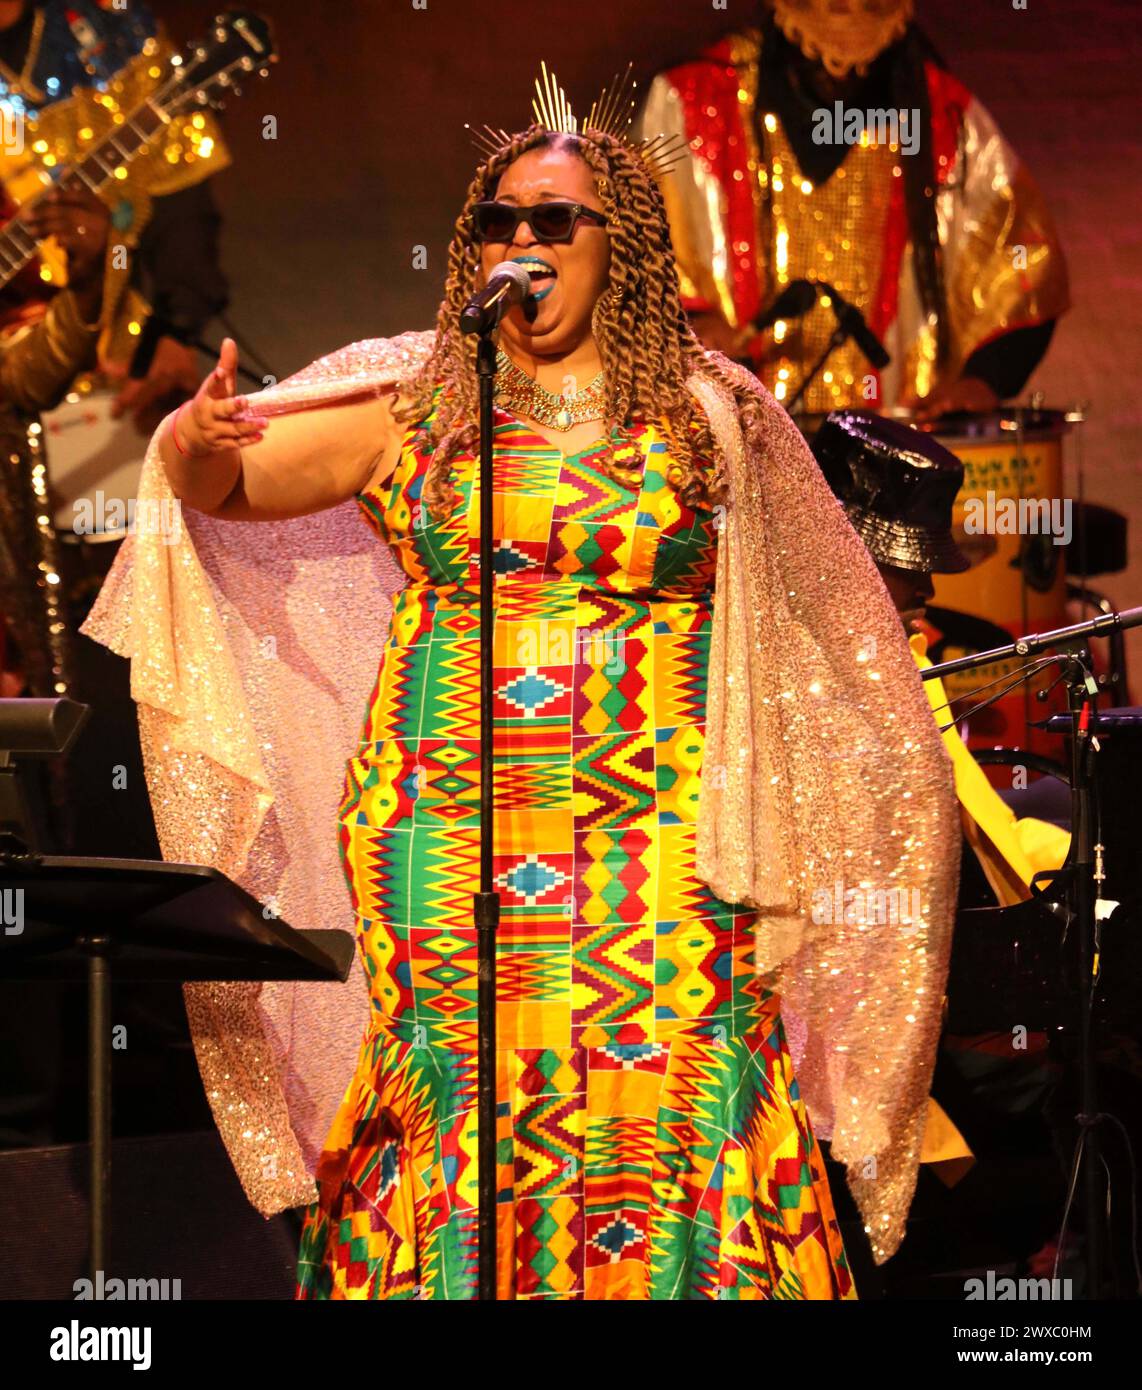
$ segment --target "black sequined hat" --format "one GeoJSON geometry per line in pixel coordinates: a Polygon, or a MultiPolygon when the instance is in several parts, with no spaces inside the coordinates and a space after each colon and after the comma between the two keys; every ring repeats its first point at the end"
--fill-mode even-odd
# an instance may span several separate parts
{"type": "Polygon", "coordinates": [[[960,573],[973,563],[955,541],[952,531],[953,504],[965,477],[962,463],[932,436],[901,422],[863,412],[844,410],[829,414],[819,429],[811,447],[824,476],[844,506],[850,520],[877,563],[925,573],[960,573]]]}

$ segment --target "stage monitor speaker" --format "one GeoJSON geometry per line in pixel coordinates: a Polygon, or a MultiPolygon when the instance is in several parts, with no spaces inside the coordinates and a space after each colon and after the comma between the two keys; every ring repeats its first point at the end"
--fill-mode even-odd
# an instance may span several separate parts
{"type": "MultiPolygon", "coordinates": [[[[290,1299],[293,1295],[301,1208],[266,1221],[249,1205],[216,1130],[117,1140],[113,1144],[108,1278],[159,1280],[179,1280],[181,1299],[290,1299]]],[[[0,1299],[73,1299],[76,1281],[86,1277],[89,1146],[80,1144],[0,1152],[0,1299]]]]}

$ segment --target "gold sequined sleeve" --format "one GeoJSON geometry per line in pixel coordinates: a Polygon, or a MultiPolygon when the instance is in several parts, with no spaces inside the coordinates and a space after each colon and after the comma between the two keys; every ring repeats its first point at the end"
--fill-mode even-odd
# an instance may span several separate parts
{"type": "MultiPolygon", "coordinates": [[[[82,632],[131,660],[131,693],[137,703],[148,790],[164,859],[213,866],[228,874],[293,927],[354,929],[333,829],[346,756],[359,735],[361,703],[376,676],[375,632],[404,577],[363,526],[355,502],[283,522],[233,522],[178,508],[153,440],[141,476],[136,515],[154,520],[126,538],[82,632]]],[[[185,987],[187,1013],[203,1084],[228,1153],[250,1201],[264,1216],[312,1200],[314,1169],[354,1064],[369,1007],[359,963],[347,983],[194,983],[185,987]]],[[[307,410],[412,380],[429,355],[434,335],[421,333],[354,344],[322,358],[280,385],[253,397],[262,412],[307,410]]]]}
{"type": "Polygon", "coordinates": [[[917,1177],[951,941],[960,851],[959,818],[950,765],[897,614],[868,552],[842,511],[792,420],[750,373],[718,356],[721,377],[733,379],[746,410],[708,377],[691,379],[724,454],[730,501],[718,537],[716,589],[709,660],[705,747],[696,835],[697,872],[718,897],[758,908],[754,963],[781,993],[783,1013],[803,1028],[807,1041],[796,1061],[797,1078],[815,1126],[831,1135],[833,1157],[844,1164],[878,1263],[898,1248],[917,1177]]]}
{"type": "Polygon", "coordinates": [[[22,329],[0,344],[0,395],[23,412],[33,414],[52,408],[60,401],[77,374],[94,365],[99,324],[89,325],[82,321],[72,292],[64,290],[52,300],[43,318],[32,326],[22,329]]]}
{"type": "MultiPolygon", "coordinates": [[[[728,242],[725,223],[725,198],[717,179],[696,153],[678,162],[661,182],[683,300],[693,311],[702,307],[721,314],[731,327],[738,326],[731,285],[728,242]]],[[[687,137],[685,114],[679,94],[664,73],[653,79],[639,122],[640,139],[663,135],[687,137]]]]}
{"type": "Polygon", "coordinates": [[[958,186],[944,193],[937,203],[944,251],[947,303],[952,343],[951,375],[958,371],[977,348],[1003,333],[1055,319],[1069,308],[1068,276],[1062,248],[1046,202],[1038,186],[981,102],[971,101],[962,126],[958,186]]]}

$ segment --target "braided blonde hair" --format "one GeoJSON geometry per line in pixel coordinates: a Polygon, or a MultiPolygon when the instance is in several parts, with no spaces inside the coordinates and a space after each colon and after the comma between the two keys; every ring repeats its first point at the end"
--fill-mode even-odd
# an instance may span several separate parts
{"type": "MultiPolygon", "coordinates": [[[[415,424],[427,417],[438,389],[441,397],[427,439],[433,453],[422,498],[431,516],[446,517],[458,500],[450,466],[457,453],[478,447],[475,341],[459,334],[460,313],[476,287],[481,247],[473,232],[473,206],[493,196],[504,171],[525,152],[542,147],[566,149],[582,158],[592,171],[610,230],[609,284],[595,307],[593,326],[606,380],[607,431],[621,436],[627,422],[639,419],[656,423],[668,434],[673,464],[667,477],[688,506],[720,501],[724,460],[703,412],[685,384],[690,374],[701,372],[738,397],[745,425],[757,403],[713,357],[704,352],[682,309],[664,202],[655,180],[641,156],[622,140],[593,129],[570,136],[534,126],[511,137],[477,169],[449,246],[447,279],[431,355],[406,390],[406,403],[395,412],[399,421],[415,424]]],[[[637,486],[638,473],[622,467],[609,444],[597,464],[617,481],[637,486]]]]}

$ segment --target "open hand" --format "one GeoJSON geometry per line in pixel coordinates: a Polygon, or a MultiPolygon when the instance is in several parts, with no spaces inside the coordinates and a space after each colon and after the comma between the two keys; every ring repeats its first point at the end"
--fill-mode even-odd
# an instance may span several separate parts
{"type": "Polygon", "coordinates": [[[232,448],[256,443],[263,438],[268,421],[264,418],[248,414],[248,400],[235,394],[238,353],[234,339],[226,338],[222,343],[216,367],[203,381],[193,399],[180,408],[174,425],[178,442],[187,454],[203,457],[232,448]]]}

